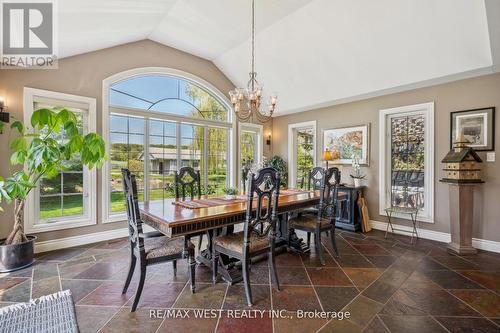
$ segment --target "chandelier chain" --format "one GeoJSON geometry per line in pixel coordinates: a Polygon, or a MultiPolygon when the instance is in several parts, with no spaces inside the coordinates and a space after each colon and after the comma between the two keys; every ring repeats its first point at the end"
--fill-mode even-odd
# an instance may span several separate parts
{"type": "Polygon", "coordinates": [[[277,101],[277,95],[272,95],[270,96],[266,111],[261,111],[262,99],[262,87],[256,79],[257,74],[255,71],[255,0],[252,0],[252,16],[251,39],[251,68],[250,79],[246,88],[236,88],[230,91],[229,93],[235,114],[241,121],[245,121],[249,119],[253,116],[257,118],[261,122],[266,122],[270,120],[276,107],[277,101]]]}

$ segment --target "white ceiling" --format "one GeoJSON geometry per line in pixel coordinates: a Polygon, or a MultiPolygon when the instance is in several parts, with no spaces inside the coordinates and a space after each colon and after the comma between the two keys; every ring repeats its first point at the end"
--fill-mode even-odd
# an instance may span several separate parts
{"type": "MultiPolygon", "coordinates": [[[[267,93],[276,92],[279,96],[278,115],[342,102],[461,77],[491,72],[499,57],[493,50],[498,50],[498,41],[489,39],[500,37],[497,23],[500,18],[499,5],[492,5],[494,0],[257,0],[256,62],[258,78],[267,93]]],[[[250,66],[250,0],[59,0],[60,57],[65,57],[147,38],[213,61],[239,87],[247,83],[250,66]]]]}

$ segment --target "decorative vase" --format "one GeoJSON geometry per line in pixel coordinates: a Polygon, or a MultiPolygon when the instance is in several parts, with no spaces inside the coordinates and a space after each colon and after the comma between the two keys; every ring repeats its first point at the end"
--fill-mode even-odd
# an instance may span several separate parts
{"type": "Polygon", "coordinates": [[[236,199],[236,195],[225,195],[225,199],[228,200],[232,200],[236,199]]]}
{"type": "Polygon", "coordinates": [[[360,187],[362,182],[362,179],[360,178],[353,178],[354,182],[354,187],[360,187]]]}

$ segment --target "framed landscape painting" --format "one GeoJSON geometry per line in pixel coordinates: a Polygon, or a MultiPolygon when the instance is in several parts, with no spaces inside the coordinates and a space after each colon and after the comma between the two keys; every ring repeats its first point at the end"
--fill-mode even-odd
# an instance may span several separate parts
{"type": "Polygon", "coordinates": [[[451,119],[450,148],[452,148],[454,142],[456,142],[463,136],[464,139],[470,143],[468,145],[478,151],[490,151],[494,150],[495,132],[494,123],[495,125],[495,107],[491,107],[487,108],[453,112],[451,112],[451,119]]]}
{"type": "Polygon", "coordinates": [[[345,164],[352,164],[352,160],[356,157],[359,159],[359,163],[363,165],[369,165],[369,124],[357,126],[333,129],[328,129],[323,131],[323,151],[328,148],[332,153],[337,154],[338,152],[338,160],[335,160],[334,163],[345,164]]]}

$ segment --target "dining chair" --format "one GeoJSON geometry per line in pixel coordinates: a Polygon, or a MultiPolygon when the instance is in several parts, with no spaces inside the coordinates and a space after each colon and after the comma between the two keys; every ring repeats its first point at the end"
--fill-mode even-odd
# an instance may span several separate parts
{"type": "Polygon", "coordinates": [[[191,198],[189,199],[201,198],[201,182],[200,171],[196,171],[191,167],[182,167],[177,171],[175,173],[174,185],[175,187],[175,195],[176,199],[186,200],[186,197],[191,198]]]}
{"type": "Polygon", "coordinates": [[[289,219],[289,227],[307,232],[308,236],[308,246],[310,242],[310,235],[311,233],[315,235],[315,247],[320,259],[321,265],[325,264],[321,242],[321,233],[325,232],[329,233],[334,251],[337,257],[339,253],[336,245],[335,236],[335,225],[337,201],[337,182],[331,183],[329,180],[336,171],[332,168],[325,171],[317,173],[322,175],[318,182],[315,182],[315,190],[320,190],[320,201],[316,208],[317,212],[304,212],[295,217],[289,219]]]}
{"type": "Polygon", "coordinates": [[[260,170],[256,175],[252,173],[249,174],[247,186],[247,208],[243,231],[222,236],[216,237],[212,240],[213,276],[213,282],[216,283],[219,254],[224,254],[230,257],[238,259],[242,262],[242,271],[246,297],[248,306],[252,306],[252,299],[251,286],[249,272],[251,258],[264,253],[268,253],[269,264],[271,271],[271,276],[277,290],[280,290],[278,278],[275,263],[275,245],[277,221],[278,221],[277,212],[279,196],[280,177],[277,171],[273,168],[268,167],[260,170]],[[256,200],[253,199],[256,194],[256,200]]]}
{"type": "MultiPolygon", "coordinates": [[[[187,197],[189,200],[195,199],[201,199],[201,180],[200,171],[195,171],[194,168],[185,166],[187,167],[182,167],[177,171],[175,173],[174,183],[175,189],[175,195],[176,199],[185,201],[187,197]]],[[[200,234],[198,240],[198,251],[202,250],[201,249],[203,238],[203,234],[200,234]]]]}
{"type": "Polygon", "coordinates": [[[126,202],[126,207],[128,220],[129,238],[131,250],[131,255],[129,271],[122,291],[122,295],[126,293],[130,284],[135,268],[137,260],[140,266],[140,277],[131,310],[131,312],[135,312],[144,286],[147,266],[163,263],[171,261],[174,263],[174,276],[176,273],[176,260],[189,258],[191,291],[195,293],[195,271],[196,263],[194,257],[194,245],[186,238],[176,238],[172,239],[165,236],[149,238],[143,231],[139,208],[136,177],[126,168],[122,169],[123,186],[126,202]]]}
{"type": "MultiPolygon", "coordinates": [[[[328,168],[328,170],[321,167],[316,167],[309,171],[307,189],[310,191],[315,190],[319,190],[321,186],[321,181],[324,176],[326,171],[326,178],[325,182],[329,184],[332,183],[332,177],[334,183],[339,184],[340,182],[340,176],[341,176],[339,168],[335,167],[328,168]]],[[[306,213],[317,214],[318,211],[317,207],[311,207],[306,209],[301,213],[306,213]]],[[[311,233],[307,231],[307,246],[310,246],[311,237],[311,233]]]]}

